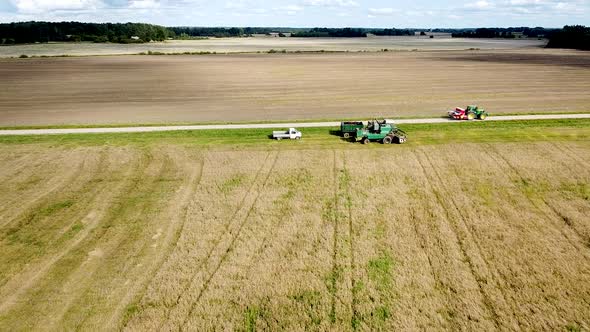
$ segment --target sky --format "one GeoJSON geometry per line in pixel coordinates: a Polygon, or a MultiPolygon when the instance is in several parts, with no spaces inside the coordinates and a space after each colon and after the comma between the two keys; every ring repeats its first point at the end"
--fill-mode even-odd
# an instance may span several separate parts
{"type": "Polygon", "coordinates": [[[217,1],[195,0],[0,0],[0,22],[31,21],[134,22],[140,22],[171,26],[314,27],[435,28],[491,27],[529,26],[558,27],[575,24],[590,25],[590,0],[416,0],[412,1],[362,0],[223,0],[217,1]]]}

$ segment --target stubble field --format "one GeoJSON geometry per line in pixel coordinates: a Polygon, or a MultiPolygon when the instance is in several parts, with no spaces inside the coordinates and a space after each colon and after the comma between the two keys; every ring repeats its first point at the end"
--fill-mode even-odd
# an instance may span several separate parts
{"type": "Polygon", "coordinates": [[[363,118],[377,117],[440,116],[448,109],[469,104],[479,104],[493,114],[511,113],[588,112],[590,103],[590,55],[583,52],[526,48],[505,50],[397,52],[317,54],[260,54],[192,56],[125,56],[66,58],[0,59],[0,126],[39,125],[189,123],[276,120],[363,118]]]}
{"type": "Polygon", "coordinates": [[[164,42],[133,44],[95,43],[90,42],[74,43],[25,44],[0,47],[0,57],[17,57],[23,54],[30,56],[52,56],[69,55],[78,56],[136,54],[150,51],[168,53],[201,52],[233,53],[238,52],[266,52],[272,49],[294,52],[299,51],[333,51],[337,52],[378,51],[383,49],[396,50],[463,50],[472,48],[487,49],[511,49],[541,47],[546,44],[547,40],[527,39],[497,39],[451,38],[449,34],[438,34],[431,40],[428,36],[408,36],[357,38],[279,38],[269,37],[231,38],[213,38],[198,40],[171,40],[164,42]]]}
{"type": "Polygon", "coordinates": [[[0,295],[0,327],[5,330],[74,330],[119,329],[130,330],[225,329],[398,330],[433,329],[450,330],[553,330],[590,328],[590,187],[590,147],[587,127],[549,126],[521,130],[523,141],[499,142],[490,133],[477,143],[430,144],[417,138],[404,146],[360,146],[330,138],[337,143],[275,142],[266,145],[200,146],[184,141],[175,145],[158,138],[149,143],[129,143],[126,138],[87,142],[74,138],[64,143],[54,139],[4,143],[0,157],[0,295]],[[552,139],[538,139],[546,132],[552,139]]]}

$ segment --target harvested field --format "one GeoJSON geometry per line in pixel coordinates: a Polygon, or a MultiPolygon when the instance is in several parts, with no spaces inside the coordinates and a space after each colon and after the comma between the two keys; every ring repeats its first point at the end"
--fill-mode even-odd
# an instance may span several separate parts
{"type": "Polygon", "coordinates": [[[277,50],[286,50],[291,52],[302,51],[335,51],[339,52],[378,51],[383,49],[396,50],[463,50],[472,48],[485,49],[511,49],[541,47],[546,44],[546,40],[528,39],[490,39],[452,38],[448,35],[440,35],[432,39],[426,37],[412,36],[357,38],[270,38],[264,37],[242,38],[213,38],[201,40],[177,40],[153,43],[135,44],[94,43],[90,42],[80,43],[58,43],[15,45],[8,47],[4,46],[0,47],[0,57],[17,57],[23,54],[31,56],[49,56],[72,55],[80,56],[93,55],[136,54],[150,51],[168,53],[201,52],[233,53],[238,52],[267,52],[272,49],[277,50]]]}
{"type": "Polygon", "coordinates": [[[473,330],[590,330],[590,186],[590,144],[588,140],[555,142],[416,145],[346,149],[338,145],[286,150],[287,143],[237,149],[168,144],[62,146],[58,144],[3,144],[0,165],[0,325],[3,330],[71,330],[120,329],[129,330],[216,329],[412,330],[416,329],[473,330]]]}
{"type": "Polygon", "coordinates": [[[558,50],[524,49],[519,50],[503,50],[316,54],[271,54],[184,56],[136,56],[65,58],[0,59],[0,126],[83,124],[192,123],[197,122],[361,118],[385,116],[442,116],[447,108],[477,103],[493,114],[539,112],[587,112],[590,108],[590,53],[558,50]]]}

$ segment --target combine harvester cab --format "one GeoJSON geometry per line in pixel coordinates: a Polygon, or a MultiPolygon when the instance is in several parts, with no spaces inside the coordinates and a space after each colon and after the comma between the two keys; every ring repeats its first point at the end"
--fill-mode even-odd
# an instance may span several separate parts
{"type": "Polygon", "coordinates": [[[372,141],[379,141],[385,144],[389,144],[393,143],[402,144],[407,141],[407,134],[402,130],[398,128],[394,125],[392,120],[374,121],[369,121],[369,122],[366,128],[357,128],[355,137],[356,141],[359,141],[364,144],[368,144],[372,141]]]}
{"type": "Polygon", "coordinates": [[[448,111],[448,117],[458,120],[470,120],[477,119],[484,120],[487,118],[488,114],[484,109],[479,107],[475,105],[468,105],[465,109],[458,107],[452,111],[448,111]]]}

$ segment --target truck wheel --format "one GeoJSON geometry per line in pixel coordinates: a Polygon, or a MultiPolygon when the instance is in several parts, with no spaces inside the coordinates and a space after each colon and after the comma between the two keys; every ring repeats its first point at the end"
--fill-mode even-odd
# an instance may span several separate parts
{"type": "Polygon", "coordinates": [[[364,138],[363,138],[361,142],[363,143],[361,144],[369,144],[370,142],[370,140],[366,137],[364,138]]]}
{"type": "Polygon", "coordinates": [[[471,113],[470,112],[467,116],[468,121],[469,120],[473,120],[475,118],[475,114],[471,113]]]}
{"type": "Polygon", "coordinates": [[[483,114],[480,114],[479,118],[481,119],[479,120],[485,120],[487,116],[485,113],[481,113],[483,114]]]}
{"type": "Polygon", "coordinates": [[[280,137],[275,138],[278,140],[276,141],[279,141],[283,138],[280,137]]]}
{"type": "Polygon", "coordinates": [[[346,132],[343,134],[344,139],[345,138],[349,138],[350,137],[350,133],[346,132]]]}
{"type": "Polygon", "coordinates": [[[392,142],[392,138],[389,136],[385,136],[387,137],[384,137],[382,141],[384,145],[385,144],[390,144],[392,142]]]}

